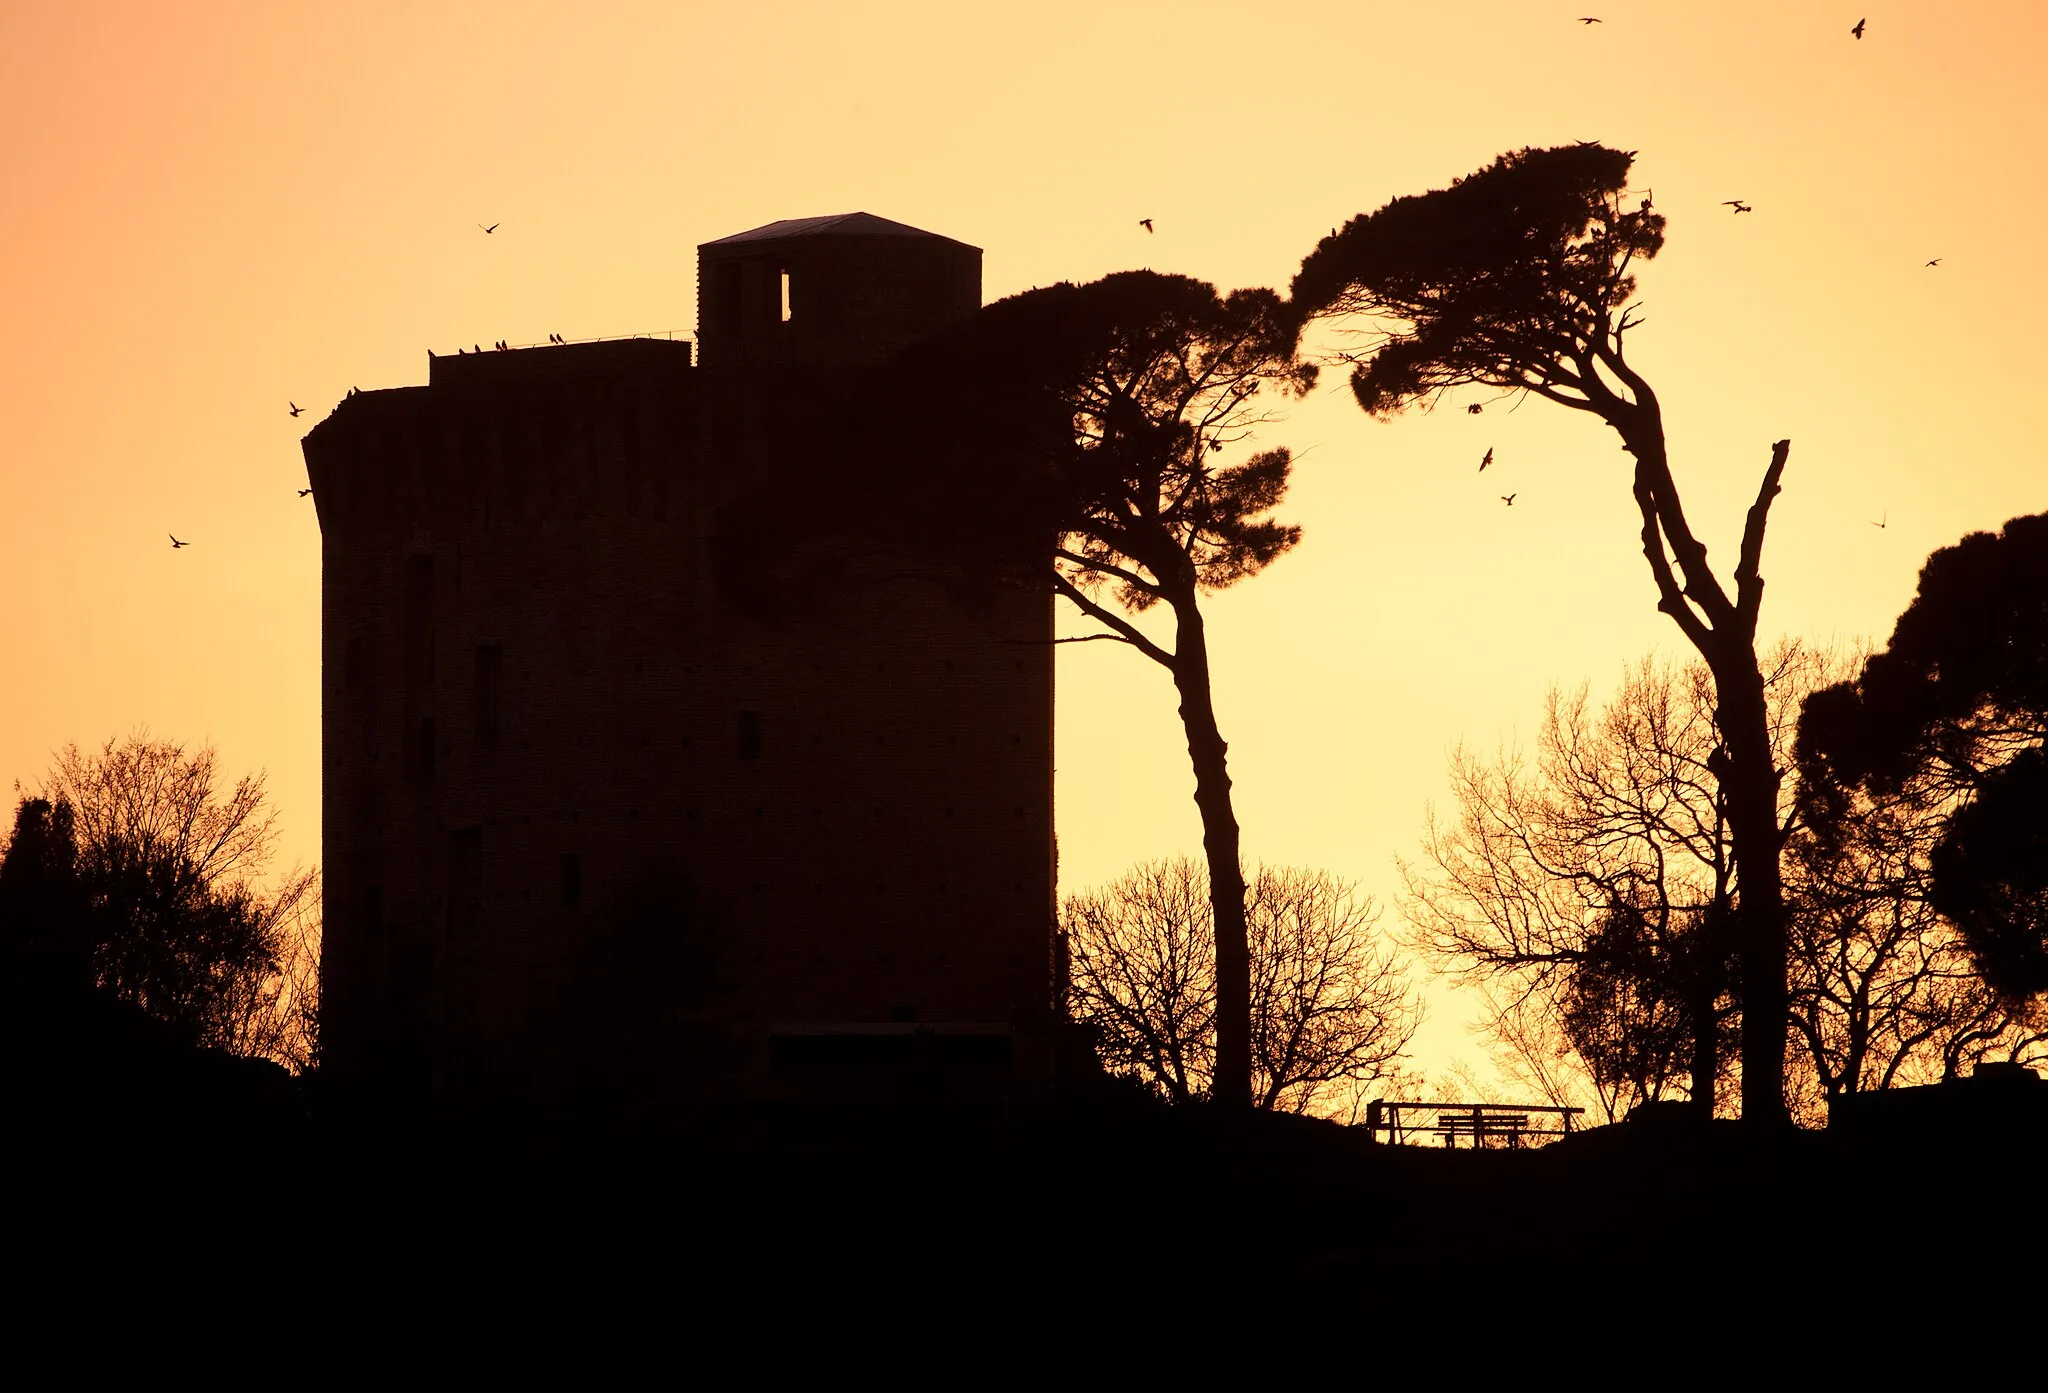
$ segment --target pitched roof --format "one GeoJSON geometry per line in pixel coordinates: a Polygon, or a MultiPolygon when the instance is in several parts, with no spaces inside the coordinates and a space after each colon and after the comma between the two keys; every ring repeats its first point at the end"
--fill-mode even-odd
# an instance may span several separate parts
{"type": "Polygon", "coordinates": [[[863,212],[781,220],[702,244],[707,247],[819,236],[874,236],[911,237],[950,242],[956,240],[863,212]]]}

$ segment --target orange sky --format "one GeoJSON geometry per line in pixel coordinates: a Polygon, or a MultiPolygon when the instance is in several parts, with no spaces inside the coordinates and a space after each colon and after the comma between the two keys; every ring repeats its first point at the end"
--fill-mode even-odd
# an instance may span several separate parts
{"type": "MultiPolygon", "coordinates": [[[[2048,505],[2041,398],[2048,281],[2041,268],[2048,8],[2035,4],[1681,4],[1038,3],[1006,13],[959,4],[353,3],[344,7],[13,0],[0,16],[0,780],[40,778],[54,747],[134,729],[219,746],[227,769],[267,768],[291,860],[318,861],[318,535],[296,442],[347,389],[423,382],[428,348],[693,328],[694,244],[775,219],[864,209],[983,246],[986,297],[1144,264],[1232,285],[1285,283],[1314,241],[1349,215],[1464,174],[1506,148],[1589,139],[1641,151],[1636,178],[1671,220],[1666,251],[1640,277],[1649,320],[1630,348],[1661,395],[1686,502],[1724,567],[1772,439],[1795,442],[1765,557],[1767,631],[1882,641],[1929,549],[2048,505]]],[[[1288,515],[1307,529],[1300,549],[1211,608],[1218,702],[1250,852],[1354,875],[1386,897],[1457,740],[1485,746],[1532,731],[1548,684],[1611,684],[1627,661],[1680,640],[1653,608],[1618,446],[1595,421],[1540,404],[1369,423],[1336,374],[1268,438],[1302,452],[1288,515]]],[[[1058,818],[1068,888],[1200,843],[1166,674],[1113,645],[1079,645],[1061,655],[1058,818]]],[[[1425,1063],[1479,1054],[1447,1002],[1425,1039],[1425,1063]]]]}

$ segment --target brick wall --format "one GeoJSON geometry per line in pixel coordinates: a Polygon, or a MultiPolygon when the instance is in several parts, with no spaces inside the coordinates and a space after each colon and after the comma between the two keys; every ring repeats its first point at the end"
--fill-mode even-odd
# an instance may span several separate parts
{"type": "Polygon", "coordinates": [[[974,610],[923,580],[858,585],[769,622],[729,604],[712,566],[714,533],[731,498],[769,476],[794,488],[835,461],[778,454],[772,422],[791,409],[786,380],[688,366],[686,353],[573,371],[576,349],[545,348],[564,371],[450,375],[438,386],[358,394],[307,437],[305,451],[323,527],[323,738],[330,1062],[440,1069],[453,1057],[489,1058],[529,1022],[602,905],[651,863],[688,877],[717,910],[755,1071],[777,1026],[901,1021],[1026,1027],[1028,1057],[1048,1004],[1053,899],[1050,597],[1009,595],[974,610]],[[576,857],[578,903],[563,906],[564,857],[576,857]]]}

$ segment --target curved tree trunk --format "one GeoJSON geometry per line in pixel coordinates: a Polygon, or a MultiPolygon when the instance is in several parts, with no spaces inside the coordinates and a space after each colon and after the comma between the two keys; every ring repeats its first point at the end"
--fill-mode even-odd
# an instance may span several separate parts
{"type": "Polygon", "coordinates": [[[1791,442],[1779,441],[1746,521],[1735,575],[1736,593],[1732,600],[1708,566],[1706,548],[1691,532],[1668,462],[1659,409],[1646,384],[1637,386],[1640,404],[1610,419],[1637,461],[1635,491],[1643,523],[1642,544],[1660,592],[1659,608],[1673,619],[1705,660],[1715,682],[1716,722],[1725,752],[1713,770],[1727,795],[1728,823],[1739,887],[1734,949],[1742,970],[1741,1117],[1770,1127],[1790,1123],[1784,1100],[1785,1051],[1789,1022],[1787,948],[1780,857],[1783,846],[1777,804],[1780,775],[1774,764],[1762,672],[1755,653],[1755,636],[1763,589],[1759,565],[1769,507],[1778,490],[1791,442]]]}
{"type": "Polygon", "coordinates": [[[1225,741],[1221,737],[1214,710],[1204,624],[1192,589],[1171,599],[1177,622],[1175,653],[1171,669],[1180,699],[1180,712],[1196,781],[1195,798],[1201,817],[1215,932],[1216,1044],[1212,1099],[1227,1107],[1249,1109],[1252,1099],[1249,944],[1245,916],[1245,887],[1240,862],[1240,833],[1231,800],[1225,741]]]}

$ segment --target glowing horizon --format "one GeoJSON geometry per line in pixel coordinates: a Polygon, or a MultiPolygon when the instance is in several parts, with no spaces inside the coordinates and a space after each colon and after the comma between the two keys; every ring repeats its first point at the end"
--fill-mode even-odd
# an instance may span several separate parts
{"type": "MultiPolygon", "coordinates": [[[[424,381],[427,349],[677,330],[695,320],[695,245],[779,219],[863,210],[983,247],[985,299],[1141,265],[1280,290],[1327,229],[1398,196],[1443,186],[1508,149],[1589,139],[1640,152],[1634,178],[1671,220],[1665,251],[1638,276],[1648,322],[1630,338],[1632,360],[1658,388],[1688,511],[1723,572],[1773,439],[1794,442],[1766,547],[1763,634],[1882,643],[1929,551],[2048,505],[2048,459],[2035,437],[2048,280],[2034,264],[2048,108],[2036,90],[2048,12],[2014,3],[1870,10],[1862,40],[1838,6],[1738,3],[1702,13],[1636,2],[1603,7],[1603,25],[1499,0],[1462,7],[1455,22],[1391,6],[1315,4],[1248,18],[1239,6],[1050,6],[1002,15],[933,4],[779,4],[705,17],[646,2],[612,7],[599,27],[568,6],[382,3],[311,14],[240,3],[13,8],[2,18],[0,269],[13,332],[0,342],[7,465],[0,473],[0,653],[0,778],[37,782],[56,748],[134,731],[219,748],[225,774],[267,767],[287,864],[319,861],[319,543],[297,441],[345,392],[424,381]]],[[[1690,655],[1653,603],[1618,444],[1596,421],[1534,401],[1368,422],[1334,373],[1262,440],[1297,450],[1296,485],[1280,514],[1307,529],[1294,553],[1208,605],[1218,699],[1248,855],[1346,874],[1388,901],[1458,740],[1482,749],[1534,727],[1548,686],[1607,688],[1643,654],[1690,655]]],[[[1077,889],[1200,845],[1187,761],[1164,672],[1110,644],[1061,650],[1058,801],[1063,887],[1077,889]]],[[[1482,1056],[1447,1004],[1425,1037],[1426,1067],[1482,1056]]]]}

